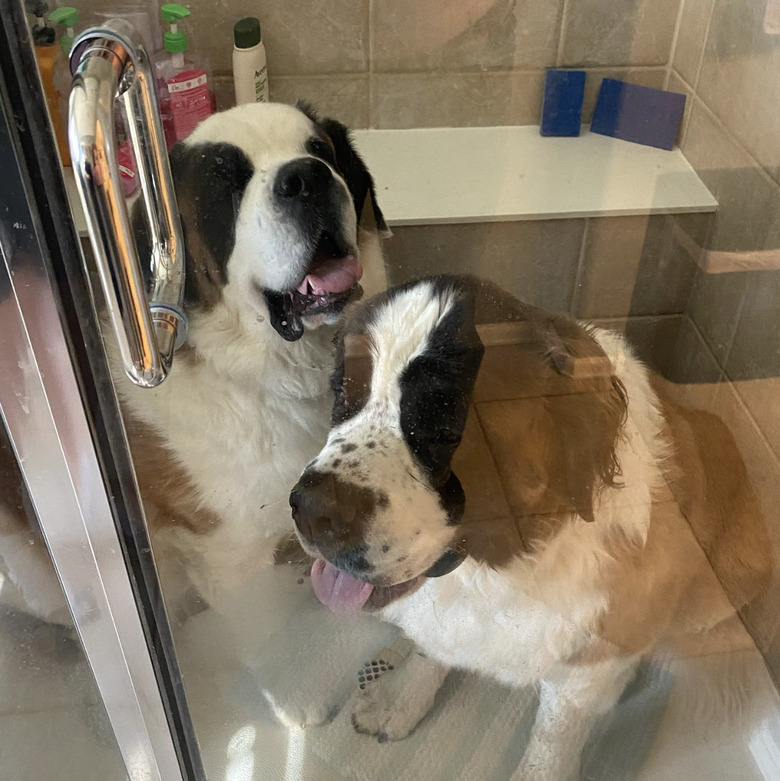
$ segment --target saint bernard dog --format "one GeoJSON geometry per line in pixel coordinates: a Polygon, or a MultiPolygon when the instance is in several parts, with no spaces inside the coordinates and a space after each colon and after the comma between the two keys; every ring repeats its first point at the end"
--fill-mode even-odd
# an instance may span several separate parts
{"type": "Polygon", "coordinates": [[[303,472],[289,499],[301,546],[313,557],[312,583],[319,600],[337,612],[367,610],[400,627],[421,651],[364,688],[352,716],[355,729],[383,740],[403,739],[428,712],[449,668],[467,669],[514,687],[539,686],[540,702],[530,741],[514,779],[560,781],[577,776],[580,754],[595,720],[615,705],[641,660],[675,619],[697,632],[724,618],[696,614],[689,595],[706,574],[685,557],[684,533],[663,493],[673,487],[676,500],[737,608],[765,585],[770,562],[757,504],[728,430],[716,416],[661,403],[648,372],[622,336],[520,303],[477,280],[443,276],[406,284],[355,306],[344,321],[332,382],[336,397],[327,444],[303,472]],[[466,502],[471,489],[480,490],[468,468],[485,475],[480,459],[494,460],[513,517],[492,520],[466,502]],[[477,430],[490,447],[480,456],[464,430],[473,441],[477,430]],[[472,462],[458,465],[461,441],[472,462]],[[489,323],[491,314],[503,308],[502,322],[489,323]]]}
{"type": "MultiPolygon", "coordinates": [[[[363,287],[372,293],[385,288],[380,236],[387,228],[374,196],[374,185],[344,126],[332,119],[321,119],[307,105],[252,104],[216,114],[199,125],[186,141],[172,148],[170,161],[186,243],[185,311],[189,322],[187,341],[177,352],[169,378],[154,390],[136,388],[125,377],[110,336],[107,340],[164,593],[170,606],[194,587],[207,602],[260,567],[272,563],[279,538],[290,533],[288,494],[306,464],[325,442],[332,398],[329,382],[334,353],[334,330],[345,304],[363,287]]],[[[18,476],[9,465],[10,488],[0,494],[0,557],[6,575],[20,590],[27,609],[45,620],[69,622],[59,585],[44,549],[28,526],[17,490],[18,476]]],[[[150,254],[144,231],[136,234],[141,258],[150,254]]],[[[13,459],[6,447],[0,455],[13,459]]]]}

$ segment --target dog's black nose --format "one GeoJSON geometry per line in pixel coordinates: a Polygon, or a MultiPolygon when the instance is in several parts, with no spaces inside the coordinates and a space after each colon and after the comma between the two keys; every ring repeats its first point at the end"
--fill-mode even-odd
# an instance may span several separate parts
{"type": "Polygon", "coordinates": [[[290,494],[290,504],[294,521],[299,532],[306,541],[316,546],[323,555],[335,556],[362,544],[366,522],[372,517],[375,503],[374,495],[370,490],[341,480],[333,474],[307,470],[303,475],[290,494]]]}
{"type": "Polygon", "coordinates": [[[274,188],[275,194],[282,199],[299,200],[320,195],[328,188],[332,178],[331,170],[326,164],[319,160],[309,157],[303,157],[284,164],[277,173],[274,188]]]}

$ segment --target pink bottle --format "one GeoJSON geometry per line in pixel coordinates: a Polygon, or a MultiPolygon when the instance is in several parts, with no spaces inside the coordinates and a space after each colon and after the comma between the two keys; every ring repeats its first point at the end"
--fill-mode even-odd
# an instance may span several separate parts
{"type": "Polygon", "coordinates": [[[209,75],[205,67],[195,63],[191,57],[185,55],[188,49],[187,35],[178,30],[178,22],[190,15],[190,11],[177,3],[168,3],[161,7],[162,16],[170,25],[170,30],[164,34],[164,48],[167,55],[162,55],[156,63],[156,75],[158,96],[166,140],[169,148],[175,143],[186,138],[200,122],[215,112],[215,101],[209,85],[209,75]]]}

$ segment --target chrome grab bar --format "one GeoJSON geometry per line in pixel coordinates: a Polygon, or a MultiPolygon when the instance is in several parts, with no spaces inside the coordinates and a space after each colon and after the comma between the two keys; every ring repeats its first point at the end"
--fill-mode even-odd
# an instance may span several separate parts
{"type": "Polygon", "coordinates": [[[128,22],[118,19],[87,30],[76,38],[69,58],[73,81],[69,107],[69,145],[77,187],[82,203],[105,297],[127,376],[139,386],[149,388],[159,385],[169,373],[175,349],[186,339],[186,319],[183,310],[185,272],[183,237],[161,121],[155,100],[154,81],[150,61],[137,32],[128,22]],[[136,161],[152,255],[147,261],[151,271],[151,283],[147,292],[120,177],[114,119],[114,103],[120,97],[136,161]]]}

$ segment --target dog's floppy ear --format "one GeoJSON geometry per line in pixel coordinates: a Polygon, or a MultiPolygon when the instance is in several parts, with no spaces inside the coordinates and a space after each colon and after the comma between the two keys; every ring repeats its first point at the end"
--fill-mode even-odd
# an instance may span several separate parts
{"type": "Polygon", "coordinates": [[[553,422],[552,432],[558,456],[555,460],[556,468],[561,470],[567,498],[585,521],[594,521],[594,500],[604,487],[617,487],[620,469],[616,451],[627,415],[627,396],[622,383],[614,374],[609,360],[603,355],[603,375],[571,379],[568,393],[547,397],[546,404],[553,422]]]}
{"type": "MultiPolygon", "coordinates": [[[[186,258],[185,281],[185,304],[208,307],[216,303],[227,280],[227,264],[234,247],[236,219],[246,187],[253,173],[252,163],[238,147],[225,143],[204,143],[190,146],[178,142],[170,151],[170,166],[185,240],[186,258]]],[[[139,205],[135,210],[133,221],[134,232],[141,257],[151,257],[151,249],[143,211],[139,205]]],[[[149,264],[143,264],[145,275],[149,269],[149,264]]]]}
{"type": "Polygon", "coordinates": [[[383,215],[377,203],[374,182],[364,162],[357,151],[351,138],[349,129],[337,120],[330,118],[320,118],[314,108],[304,101],[298,101],[297,107],[312,120],[329,139],[333,148],[336,165],[344,178],[352,196],[359,225],[369,229],[374,228],[384,235],[388,235],[389,231],[383,215]]]}
{"type": "Polygon", "coordinates": [[[440,488],[450,479],[452,458],[462,438],[484,349],[475,325],[475,303],[472,291],[457,278],[444,276],[431,279],[436,294],[443,297],[454,290],[454,299],[447,313],[428,337],[423,352],[409,363],[402,376],[401,427],[408,445],[418,459],[427,469],[434,487],[440,488]]]}

